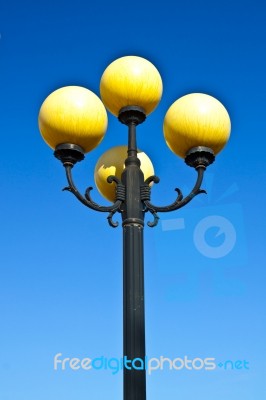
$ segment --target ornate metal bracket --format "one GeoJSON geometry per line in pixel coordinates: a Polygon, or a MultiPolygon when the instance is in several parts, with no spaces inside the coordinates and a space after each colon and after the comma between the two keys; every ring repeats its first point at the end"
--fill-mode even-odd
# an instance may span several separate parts
{"type": "Polygon", "coordinates": [[[150,201],[150,192],[151,190],[149,184],[152,182],[159,183],[159,179],[156,175],[149,178],[145,181],[145,185],[141,189],[142,199],[145,205],[145,212],[151,212],[154,218],[154,219],[151,223],[150,221],[146,224],[150,227],[154,227],[158,224],[159,218],[157,214],[159,212],[167,212],[174,211],[184,206],[188,203],[197,195],[202,193],[206,193],[206,191],[200,188],[202,182],[205,169],[204,167],[197,168],[198,175],[196,183],[189,195],[184,198],[182,191],[178,188],[174,188],[177,193],[177,197],[174,202],[166,206],[161,206],[153,205],[150,201]]]}
{"type": "Polygon", "coordinates": [[[151,223],[150,221],[146,224],[150,227],[154,227],[158,224],[159,218],[156,212],[167,212],[174,211],[184,206],[190,202],[193,198],[199,194],[205,193],[206,195],[206,190],[201,189],[201,185],[203,180],[204,173],[208,165],[209,165],[213,162],[215,158],[212,150],[205,147],[199,146],[191,149],[187,154],[185,160],[186,164],[190,166],[195,168],[197,172],[197,179],[195,184],[191,192],[184,198],[182,191],[178,188],[175,189],[177,196],[176,200],[172,203],[166,206],[159,206],[153,205],[150,201],[150,183],[153,182],[156,184],[161,180],[156,176],[151,176],[146,180],[144,185],[141,189],[141,198],[145,206],[145,212],[149,212],[153,215],[154,219],[151,223]]]}
{"type": "MultiPolygon", "coordinates": [[[[150,185],[153,181],[155,184],[159,183],[159,178],[156,176],[149,177],[140,188],[140,197],[143,204],[145,213],[149,211],[153,217],[153,221],[148,221],[147,225],[154,228],[158,223],[159,219],[158,212],[167,212],[174,211],[184,206],[192,200],[196,195],[207,192],[201,188],[201,185],[206,167],[214,161],[214,155],[211,149],[204,147],[195,147],[188,152],[185,161],[188,165],[195,168],[197,172],[197,180],[191,192],[185,198],[180,189],[176,187],[177,197],[174,202],[166,206],[158,206],[151,203],[150,200],[151,190],[150,185]]],[[[113,205],[109,206],[101,206],[92,200],[91,195],[92,187],[87,188],[84,196],[79,192],[74,183],[72,175],[72,169],[76,162],[83,160],[84,156],[83,149],[78,146],[70,144],[58,145],[55,151],[55,155],[63,164],[65,168],[68,186],[63,189],[74,194],[79,201],[87,207],[96,211],[109,213],[107,218],[110,226],[117,227],[119,223],[113,221],[113,217],[116,212],[122,213],[123,205],[126,198],[126,188],[116,176],[109,176],[107,180],[110,185],[113,181],[116,185],[116,199],[113,205]]]]}
{"type": "Polygon", "coordinates": [[[74,194],[77,199],[83,204],[89,208],[101,212],[108,212],[109,214],[107,218],[109,225],[113,227],[118,227],[119,223],[113,221],[113,215],[117,212],[121,212],[120,207],[125,198],[125,188],[119,180],[114,176],[108,176],[108,183],[116,182],[116,200],[114,204],[110,206],[102,206],[93,201],[91,197],[91,193],[92,187],[88,187],[85,192],[85,197],[80,193],[76,187],[73,181],[72,174],[72,166],[67,164],[66,163],[65,167],[67,179],[69,185],[63,189],[68,191],[74,194]]]}
{"type": "Polygon", "coordinates": [[[109,225],[113,227],[118,227],[119,223],[113,221],[113,217],[116,212],[121,212],[120,209],[122,203],[125,199],[125,188],[121,181],[114,176],[109,176],[107,180],[110,185],[113,181],[116,185],[116,200],[114,204],[110,206],[102,206],[93,201],[90,193],[93,188],[91,187],[87,188],[85,192],[85,196],[82,195],[77,188],[74,183],[72,175],[72,169],[75,164],[80,161],[84,160],[84,153],[83,149],[79,146],[71,144],[62,144],[57,146],[54,153],[55,157],[59,159],[63,164],[65,168],[68,185],[63,190],[73,193],[78,200],[87,207],[96,211],[109,213],[108,217],[107,217],[109,225]]]}

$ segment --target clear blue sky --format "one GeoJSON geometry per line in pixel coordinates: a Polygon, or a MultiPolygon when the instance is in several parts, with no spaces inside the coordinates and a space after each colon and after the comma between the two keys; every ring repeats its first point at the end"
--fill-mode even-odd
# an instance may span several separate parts
{"type": "MultiPolygon", "coordinates": [[[[245,360],[249,362],[249,369],[226,370],[220,366],[214,371],[156,371],[147,378],[148,400],[172,399],[261,400],[266,398],[265,371],[265,239],[265,163],[266,47],[265,6],[262,1],[190,1],[136,2],[40,1],[16,1],[1,2],[0,17],[0,127],[1,143],[0,196],[1,236],[0,263],[0,400],[79,400],[83,399],[108,400],[122,399],[122,374],[112,375],[111,371],[53,371],[53,356],[60,352],[65,357],[120,357],[122,353],[122,280],[121,227],[115,230],[109,227],[104,215],[85,209],[71,194],[60,191],[66,185],[63,168],[43,141],[38,131],[37,118],[40,105],[50,92],[64,85],[82,85],[99,94],[99,81],[104,70],[111,61],[123,55],[140,55],[152,61],[161,73],[164,85],[163,99],[156,110],[139,129],[138,144],[151,158],[161,182],[153,191],[153,201],[162,205],[172,201],[176,185],[188,191],[194,182],[194,172],[168,150],[163,138],[162,124],[165,113],[174,100],[187,93],[202,92],[215,96],[227,107],[232,120],[232,136],[226,148],[209,169],[204,186],[208,189],[208,195],[197,198],[184,209],[161,217],[161,224],[155,229],[145,228],[145,241],[147,356],[152,357],[213,357],[218,362],[245,360]]],[[[78,185],[83,189],[93,184],[93,169],[98,158],[107,148],[126,143],[126,130],[109,114],[109,127],[105,139],[74,171],[78,185]]],[[[94,199],[105,203],[94,190],[94,199]]]]}

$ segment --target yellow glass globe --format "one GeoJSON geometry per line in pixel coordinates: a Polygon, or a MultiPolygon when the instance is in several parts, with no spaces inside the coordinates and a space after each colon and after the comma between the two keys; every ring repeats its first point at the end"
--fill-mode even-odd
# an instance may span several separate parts
{"type": "Polygon", "coordinates": [[[120,109],[126,106],[138,106],[143,108],[146,115],[150,114],[156,107],[161,99],[163,87],[161,77],[158,71],[152,63],[145,59],[137,56],[125,56],[114,61],[107,67],[102,76],[100,84],[100,92],[102,100],[108,110],[116,116],[118,116],[120,109]]]}
{"type": "Polygon", "coordinates": [[[215,154],[222,150],[229,138],[231,129],[231,125],[230,118],[226,109],[219,101],[212,96],[200,93],[193,93],[182,97],[173,103],[167,112],[164,121],[164,134],[166,142],[170,149],[176,154],[183,158],[185,158],[187,152],[192,148],[198,146],[205,146],[211,148],[215,154]]]}
{"type": "Polygon", "coordinates": [[[94,148],[100,143],[104,136],[107,128],[107,114],[104,106],[100,99],[92,92],[85,88],[77,86],[67,86],[59,89],[53,92],[46,98],[41,107],[39,114],[39,127],[42,137],[49,146],[54,149],[57,145],[65,143],[70,143],[78,145],[83,148],[84,152],[88,152],[94,148]]]}
{"type": "MultiPolygon", "coordinates": [[[[113,175],[120,179],[123,171],[125,167],[125,160],[127,157],[127,146],[117,146],[110,149],[103,154],[98,161],[95,167],[94,173],[94,177],[96,185],[100,193],[109,201],[114,202],[115,200],[115,183],[108,184],[107,180],[108,176],[113,175]]],[[[139,150],[137,155],[141,163],[141,169],[144,175],[144,180],[153,175],[154,175],[154,169],[151,161],[145,153],[139,150]]]]}

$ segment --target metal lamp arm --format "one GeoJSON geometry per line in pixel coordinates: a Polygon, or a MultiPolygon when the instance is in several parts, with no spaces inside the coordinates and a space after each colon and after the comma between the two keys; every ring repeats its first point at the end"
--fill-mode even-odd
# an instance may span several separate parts
{"type": "MultiPolygon", "coordinates": [[[[85,197],[79,192],[74,183],[72,175],[72,165],[65,165],[66,176],[69,185],[62,190],[66,190],[74,194],[77,199],[83,204],[93,210],[101,212],[109,212],[108,221],[110,225],[114,227],[118,226],[118,223],[114,223],[112,220],[112,216],[119,210],[122,203],[122,199],[117,199],[112,206],[101,206],[95,202],[91,199],[90,192],[93,188],[91,187],[87,188],[85,193],[85,197]]],[[[108,176],[108,183],[115,182],[117,185],[122,186],[117,178],[113,176],[108,176]]],[[[121,186],[120,191],[121,193],[121,186]]]]}
{"type": "MultiPolygon", "coordinates": [[[[190,194],[183,198],[183,195],[180,189],[176,188],[175,190],[178,194],[176,200],[172,203],[167,206],[157,206],[152,204],[149,199],[142,199],[146,207],[146,211],[150,211],[154,217],[154,222],[152,223],[149,222],[148,225],[152,227],[157,225],[159,218],[156,213],[159,212],[167,212],[174,211],[184,206],[188,203],[197,195],[202,193],[206,193],[206,191],[200,188],[203,180],[204,172],[206,168],[204,166],[200,166],[197,168],[197,179],[195,184],[190,194]]],[[[144,193],[147,194],[147,185],[152,182],[157,183],[159,182],[159,178],[154,176],[149,178],[145,182],[145,186],[144,193]]]]}

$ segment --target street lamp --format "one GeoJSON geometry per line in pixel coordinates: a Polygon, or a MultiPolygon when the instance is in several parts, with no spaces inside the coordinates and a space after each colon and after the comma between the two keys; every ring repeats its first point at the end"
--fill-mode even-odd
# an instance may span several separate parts
{"type": "Polygon", "coordinates": [[[184,206],[197,195],[205,192],[201,188],[204,172],[214,160],[216,155],[225,145],[229,137],[231,128],[229,115],[223,105],[217,100],[209,95],[198,93],[189,94],[178,99],[167,111],[164,121],[164,134],[167,145],[176,154],[185,159],[186,164],[194,168],[197,173],[196,182],[190,194],[184,197],[180,189],[176,189],[177,197],[174,202],[166,206],[156,206],[151,201],[151,185],[160,181],[154,174],[152,164],[148,157],[137,148],[136,129],[157,106],[162,96],[162,81],[158,71],[148,60],[134,56],[128,56],[117,59],[106,68],[101,79],[100,90],[102,101],[93,93],[87,89],[75,86],[63,87],[50,94],[42,104],[39,115],[39,127],[44,140],[55,150],[54,155],[64,164],[68,185],[65,189],[73,193],[81,203],[94,210],[108,213],[108,222],[113,227],[117,227],[119,223],[113,220],[114,213],[120,213],[122,217],[123,235],[123,314],[124,400],[146,400],[145,349],[144,285],[143,240],[144,217],[148,211],[152,214],[153,220],[148,222],[148,226],[153,227],[157,224],[159,218],[157,213],[174,211],[184,206]],[[94,175],[97,188],[103,196],[113,203],[108,206],[102,206],[93,201],[90,194],[92,187],[87,188],[84,197],[75,186],[72,175],[72,169],[76,163],[84,159],[84,155],[98,145],[104,137],[107,127],[107,115],[105,107],[128,127],[128,146],[119,146],[108,151],[97,162],[94,175]],[[133,359],[135,367],[131,367],[133,359]]]}

